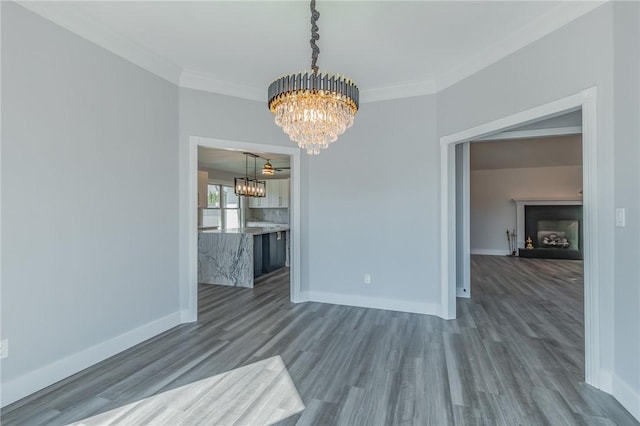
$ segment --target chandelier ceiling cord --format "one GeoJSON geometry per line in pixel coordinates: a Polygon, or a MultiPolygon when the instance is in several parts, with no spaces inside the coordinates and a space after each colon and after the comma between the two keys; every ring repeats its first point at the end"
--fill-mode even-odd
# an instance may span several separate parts
{"type": "Polygon", "coordinates": [[[307,153],[314,155],[326,148],[351,126],[359,107],[359,90],[353,81],[343,76],[324,73],[318,71],[317,61],[320,50],[316,43],[319,38],[317,22],[321,14],[315,8],[315,0],[310,1],[311,16],[311,36],[310,43],[312,50],[311,71],[282,77],[272,82],[268,89],[268,106],[275,117],[275,123],[282,128],[299,147],[306,149],[307,153]]]}

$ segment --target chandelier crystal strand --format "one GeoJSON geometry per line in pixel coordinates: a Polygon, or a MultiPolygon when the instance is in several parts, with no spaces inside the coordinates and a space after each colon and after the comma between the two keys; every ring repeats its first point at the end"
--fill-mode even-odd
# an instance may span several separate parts
{"type": "Polygon", "coordinates": [[[299,147],[305,149],[309,155],[319,154],[320,150],[325,149],[352,125],[359,106],[359,90],[353,81],[342,76],[318,72],[317,59],[320,51],[315,41],[319,40],[317,21],[320,15],[315,8],[315,0],[311,0],[311,35],[310,44],[312,48],[311,71],[282,77],[274,81],[268,88],[268,105],[275,118],[275,123],[282,128],[299,147]]]}

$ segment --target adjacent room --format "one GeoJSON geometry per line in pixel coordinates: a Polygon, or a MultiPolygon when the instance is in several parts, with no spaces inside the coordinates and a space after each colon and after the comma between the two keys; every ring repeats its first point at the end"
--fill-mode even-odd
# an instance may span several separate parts
{"type": "MultiPolygon", "coordinates": [[[[289,203],[290,195],[290,159],[287,155],[237,151],[198,146],[197,196],[198,228],[198,296],[202,304],[219,285],[252,289],[264,285],[265,291],[282,292],[288,300],[290,283],[290,227],[289,203]]],[[[227,291],[218,287],[217,291],[227,291]]],[[[245,293],[239,292],[238,297],[245,293]]]]}
{"type": "Polygon", "coordinates": [[[0,422],[4,425],[234,425],[516,425],[640,425],[640,79],[640,3],[620,1],[310,1],[282,2],[132,2],[0,2],[1,65],[0,250],[0,422]]]}

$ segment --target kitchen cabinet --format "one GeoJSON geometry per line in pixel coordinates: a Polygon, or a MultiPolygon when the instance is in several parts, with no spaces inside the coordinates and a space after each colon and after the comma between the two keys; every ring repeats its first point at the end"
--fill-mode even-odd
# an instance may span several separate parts
{"type": "Polygon", "coordinates": [[[206,208],[208,204],[208,172],[204,171],[198,171],[197,192],[197,208],[206,208]]]}
{"type": "MultiPolygon", "coordinates": [[[[249,207],[252,208],[260,208],[267,207],[267,197],[250,197],[249,200],[249,207]]],[[[269,192],[267,186],[267,196],[269,192]]]]}
{"type": "Polygon", "coordinates": [[[267,193],[266,197],[260,198],[252,197],[249,201],[249,208],[285,208],[289,207],[289,193],[290,179],[272,179],[266,181],[266,189],[267,193]]]}
{"type": "Polygon", "coordinates": [[[271,233],[262,235],[262,273],[268,273],[285,266],[286,260],[286,231],[271,233]]]}
{"type": "Polygon", "coordinates": [[[274,197],[270,201],[269,207],[289,207],[289,179],[279,179],[275,180],[277,188],[274,188],[274,197]]]}
{"type": "MultiPolygon", "coordinates": [[[[253,255],[254,261],[254,279],[264,274],[263,269],[263,235],[254,235],[253,255]]],[[[264,237],[268,237],[267,233],[264,237]]]]}

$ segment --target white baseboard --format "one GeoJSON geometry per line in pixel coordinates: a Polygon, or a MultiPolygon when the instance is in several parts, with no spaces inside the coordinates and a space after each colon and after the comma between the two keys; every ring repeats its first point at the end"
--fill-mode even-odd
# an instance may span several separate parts
{"type": "Polygon", "coordinates": [[[184,309],[179,312],[180,318],[180,324],[196,322],[197,320],[197,314],[188,309],[184,309]]]}
{"type": "Polygon", "coordinates": [[[598,378],[599,382],[597,388],[609,394],[613,394],[613,375],[610,371],[606,370],[601,370],[598,378]]]}
{"type": "Polygon", "coordinates": [[[181,320],[181,312],[176,312],[146,324],[103,342],[56,361],[2,384],[2,406],[5,406],[93,365],[180,324],[181,320]]]}
{"type": "Polygon", "coordinates": [[[461,298],[470,298],[470,291],[464,291],[464,289],[462,288],[456,288],[456,297],[461,298]]]}
{"type": "Polygon", "coordinates": [[[623,381],[616,375],[614,375],[612,385],[612,395],[640,422],[640,395],[639,390],[632,389],[627,383],[623,381]]]}
{"type": "Polygon", "coordinates": [[[380,298],[345,294],[310,291],[308,293],[309,301],[314,302],[360,307],[421,314],[440,316],[441,309],[439,304],[424,303],[404,300],[380,298]]]}
{"type": "Polygon", "coordinates": [[[296,300],[292,300],[293,303],[301,303],[310,301],[308,292],[306,291],[300,291],[295,299],[296,300]]]}
{"type": "Polygon", "coordinates": [[[488,255],[501,256],[505,256],[510,254],[507,250],[485,249],[471,249],[470,252],[473,255],[488,255]]]}

